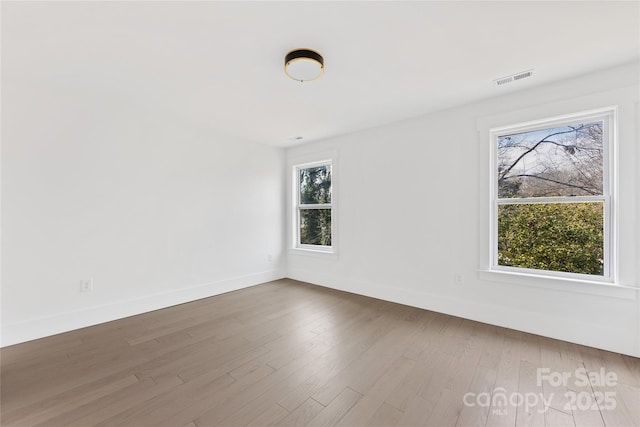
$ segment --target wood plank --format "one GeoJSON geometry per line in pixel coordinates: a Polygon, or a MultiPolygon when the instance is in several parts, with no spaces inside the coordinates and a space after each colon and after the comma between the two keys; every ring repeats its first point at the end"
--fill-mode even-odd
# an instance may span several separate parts
{"type": "Polygon", "coordinates": [[[430,417],[435,406],[420,395],[415,395],[407,404],[406,409],[397,424],[397,426],[408,427],[420,426],[427,425],[427,422],[430,417]]]}
{"type": "MultiPolygon", "coordinates": [[[[524,403],[516,407],[516,427],[536,427],[544,425],[545,421],[544,414],[546,410],[543,400],[544,392],[542,385],[538,383],[537,366],[526,360],[521,360],[519,374],[518,393],[523,396],[524,403]]],[[[535,360],[539,355],[528,359],[535,360]]]]}
{"type": "Polygon", "coordinates": [[[417,362],[400,356],[393,364],[387,372],[372,386],[349,412],[338,424],[340,426],[345,426],[368,425],[370,420],[376,413],[384,403],[386,399],[390,394],[406,377],[417,362]]]}
{"type": "Polygon", "coordinates": [[[512,394],[518,392],[518,378],[520,370],[520,353],[521,349],[520,340],[511,336],[505,336],[503,348],[499,365],[496,376],[496,381],[492,396],[492,403],[487,420],[487,426],[506,427],[511,427],[515,425],[517,408],[509,403],[509,399],[512,394]],[[493,397],[498,393],[503,394],[507,399],[507,403],[493,397]]]}
{"type": "Polygon", "coordinates": [[[166,377],[160,382],[149,379],[142,380],[124,389],[117,393],[108,395],[103,397],[47,420],[39,425],[43,427],[61,426],[70,427],[76,426],[81,427],[89,425],[95,425],[105,420],[129,409],[137,406],[157,396],[170,390],[183,382],[177,377],[170,378],[166,377]]]}
{"type": "Polygon", "coordinates": [[[397,425],[404,413],[391,405],[387,403],[383,403],[374,414],[371,419],[367,421],[366,426],[383,427],[392,427],[397,425]]]}
{"type": "Polygon", "coordinates": [[[245,426],[250,427],[268,427],[278,425],[279,422],[289,415],[288,411],[277,404],[274,404],[268,409],[250,423],[245,426]]]}
{"type": "Polygon", "coordinates": [[[138,383],[138,380],[133,374],[117,381],[103,385],[102,387],[92,390],[81,396],[71,395],[63,395],[60,399],[52,400],[48,400],[36,407],[30,406],[27,411],[18,411],[14,412],[9,416],[3,416],[2,421],[3,425],[22,424],[35,425],[66,412],[105,396],[119,392],[128,386],[138,383]]]}
{"type": "Polygon", "coordinates": [[[444,389],[441,394],[436,406],[429,418],[426,425],[433,426],[455,426],[463,408],[463,399],[464,393],[447,389],[444,389]]]}
{"type": "Polygon", "coordinates": [[[497,371],[482,366],[478,366],[475,376],[467,392],[463,397],[463,406],[457,421],[456,426],[463,427],[484,427],[486,424],[490,408],[483,396],[491,396],[492,394],[496,379],[497,371]]]}
{"type": "Polygon", "coordinates": [[[545,414],[545,427],[576,427],[573,417],[565,412],[557,410],[553,407],[549,407],[545,414]]]}
{"type": "Polygon", "coordinates": [[[281,427],[290,427],[305,426],[322,411],[325,407],[313,399],[309,398],[286,417],[281,420],[276,426],[281,427]]]}
{"type": "Polygon", "coordinates": [[[327,427],[337,425],[340,420],[359,400],[362,396],[361,394],[347,387],[334,399],[315,417],[306,425],[309,427],[327,427]]]}

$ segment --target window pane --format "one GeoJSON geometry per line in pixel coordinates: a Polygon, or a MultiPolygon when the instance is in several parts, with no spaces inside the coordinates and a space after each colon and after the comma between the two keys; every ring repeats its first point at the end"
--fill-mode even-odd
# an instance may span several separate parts
{"type": "Polygon", "coordinates": [[[300,209],[300,244],[331,246],[331,209],[300,209]]]}
{"type": "Polygon", "coordinates": [[[331,165],[322,165],[324,166],[313,167],[299,170],[300,194],[300,204],[326,204],[331,203],[331,165]]]}
{"type": "Polygon", "coordinates": [[[531,204],[498,205],[498,265],[545,270],[600,275],[604,274],[603,236],[604,204],[600,202],[579,203],[531,204]]]}
{"type": "Polygon", "coordinates": [[[603,121],[594,121],[569,126],[565,126],[503,136],[498,137],[498,198],[572,196],[603,195],[603,121]]]}

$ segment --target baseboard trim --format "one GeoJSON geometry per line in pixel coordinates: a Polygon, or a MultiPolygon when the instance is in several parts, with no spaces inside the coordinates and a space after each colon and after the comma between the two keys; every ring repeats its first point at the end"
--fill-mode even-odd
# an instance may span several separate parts
{"type": "Polygon", "coordinates": [[[1,347],[13,345],[90,326],[181,304],[257,285],[263,283],[284,278],[283,272],[277,270],[272,270],[220,280],[179,289],[155,293],[148,295],[65,312],[54,315],[13,323],[2,325],[2,340],[1,347]]]}
{"type": "Polygon", "coordinates": [[[511,308],[480,303],[424,292],[418,292],[395,288],[378,283],[339,278],[329,274],[306,270],[289,268],[287,276],[292,279],[334,289],[433,311],[484,323],[516,330],[636,357],[640,357],[636,343],[616,337],[611,330],[594,323],[585,323],[542,313],[518,310],[511,308]]]}

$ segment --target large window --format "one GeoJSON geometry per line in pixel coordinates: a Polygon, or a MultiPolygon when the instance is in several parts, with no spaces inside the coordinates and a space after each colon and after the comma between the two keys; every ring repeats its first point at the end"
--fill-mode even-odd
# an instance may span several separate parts
{"type": "Polygon", "coordinates": [[[608,280],[612,278],[612,214],[611,185],[609,161],[609,150],[613,135],[613,110],[603,110],[492,130],[493,157],[492,258],[492,269],[567,276],[585,276],[593,279],[608,280]]]}
{"type": "Polygon", "coordinates": [[[296,248],[326,251],[332,251],[333,230],[332,221],[333,206],[332,201],[332,165],[330,161],[295,166],[296,198],[296,248]]]}

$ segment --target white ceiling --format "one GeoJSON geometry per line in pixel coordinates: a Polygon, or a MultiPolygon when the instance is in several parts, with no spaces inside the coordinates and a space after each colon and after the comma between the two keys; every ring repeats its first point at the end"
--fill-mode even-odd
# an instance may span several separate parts
{"type": "Polygon", "coordinates": [[[295,135],[311,141],[378,125],[636,60],[640,57],[639,3],[635,1],[507,2],[402,2],[134,2],[2,3],[2,79],[16,77],[32,82],[34,87],[55,86],[63,90],[88,92],[98,103],[104,97],[228,134],[275,146],[293,146],[295,135]],[[299,47],[318,49],[325,57],[326,73],[321,80],[301,84],[286,77],[283,71],[284,54],[299,47]],[[534,68],[533,78],[496,88],[493,79],[534,68]]]}

